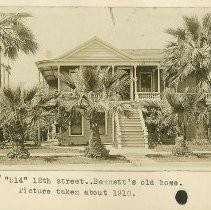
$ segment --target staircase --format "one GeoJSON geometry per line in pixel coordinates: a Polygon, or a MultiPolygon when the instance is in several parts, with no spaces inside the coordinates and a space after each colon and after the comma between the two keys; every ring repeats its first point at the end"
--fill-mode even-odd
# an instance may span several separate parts
{"type": "Polygon", "coordinates": [[[119,143],[121,148],[130,147],[134,147],[145,148],[146,146],[146,136],[147,132],[145,126],[143,117],[141,111],[140,114],[138,108],[136,111],[136,109],[131,112],[129,117],[123,116],[118,116],[119,130],[120,135],[119,136],[119,143]]]}

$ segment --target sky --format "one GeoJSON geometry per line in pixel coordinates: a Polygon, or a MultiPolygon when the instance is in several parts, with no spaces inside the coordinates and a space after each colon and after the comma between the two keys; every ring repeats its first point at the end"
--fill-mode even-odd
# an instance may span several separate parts
{"type": "Polygon", "coordinates": [[[26,86],[32,86],[38,83],[38,71],[35,64],[36,61],[54,58],[76,47],[94,36],[96,36],[120,49],[157,49],[164,48],[170,38],[165,32],[165,29],[172,27],[174,28],[182,25],[182,17],[186,15],[190,16],[195,15],[201,18],[205,14],[211,12],[211,8],[112,8],[114,21],[112,21],[109,8],[79,7],[31,7],[9,8],[4,7],[0,8],[0,12],[29,12],[34,16],[24,21],[26,25],[28,25],[33,32],[39,45],[39,49],[36,55],[29,55],[19,54],[19,58],[10,63],[12,67],[12,71],[11,82],[12,86],[16,86],[20,84],[26,86]]]}

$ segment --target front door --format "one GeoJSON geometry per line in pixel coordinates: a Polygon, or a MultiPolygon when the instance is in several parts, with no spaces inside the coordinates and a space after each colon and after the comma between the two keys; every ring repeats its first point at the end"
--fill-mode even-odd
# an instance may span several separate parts
{"type": "Polygon", "coordinates": [[[141,92],[152,92],[153,87],[152,84],[153,86],[152,79],[152,73],[150,72],[140,72],[140,75],[139,79],[140,77],[139,90],[141,92]]]}

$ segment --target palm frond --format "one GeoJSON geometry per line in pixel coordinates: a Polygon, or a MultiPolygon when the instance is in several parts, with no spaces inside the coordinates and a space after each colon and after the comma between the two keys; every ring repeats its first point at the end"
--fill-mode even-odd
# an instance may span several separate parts
{"type": "Polygon", "coordinates": [[[40,96],[37,104],[39,106],[45,106],[49,104],[47,103],[49,103],[53,100],[57,100],[55,99],[59,96],[58,95],[57,91],[53,91],[49,92],[46,94],[40,96]]]}
{"type": "Polygon", "coordinates": [[[0,30],[1,34],[0,34],[3,47],[4,55],[10,57],[8,58],[14,59],[18,57],[18,52],[21,51],[25,53],[25,54],[29,54],[30,53],[35,54],[38,48],[38,43],[37,43],[33,33],[32,32],[24,23],[23,25],[22,19],[32,16],[28,13],[1,13],[0,16],[0,30]]]}
{"type": "Polygon", "coordinates": [[[181,28],[173,29],[174,28],[170,28],[165,30],[166,33],[182,40],[184,40],[186,35],[185,29],[181,28]]]}
{"type": "Polygon", "coordinates": [[[25,91],[24,92],[24,101],[25,103],[30,102],[32,101],[38,92],[38,87],[34,86],[36,87],[33,87],[25,91]]]}
{"type": "Polygon", "coordinates": [[[86,91],[94,91],[92,92],[98,91],[99,85],[99,81],[100,73],[99,75],[100,71],[99,73],[100,70],[96,68],[98,67],[88,66],[82,66],[80,70],[82,74],[83,78],[84,85],[86,89],[86,91]]]}
{"type": "MultiPolygon", "coordinates": [[[[74,90],[76,87],[75,83],[71,75],[66,73],[62,73],[61,75],[60,73],[60,79],[69,87],[74,90]]],[[[59,76],[57,75],[56,75],[57,77],[59,76]]]]}
{"type": "Polygon", "coordinates": [[[21,102],[21,98],[22,92],[20,87],[15,88],[17,89],[5,88],[3,88],[3,97],[12,104],[17,104],[21,102]]]}
{"type": "Polygon", "coordinates": [[[195,40],[197,39],[199,34],[198,32],[200,31],[201,27],[200,23],[197,17],[195,16],[190,17],[186,16],[183,16],[183,19],[185,23],[185,26],[187,30],[192,36],[194,39],[195,40]]]}
{"type": "Polygon", "coordinates": [[[207,15],[206,13],[202,19],[202,25],[204,28],[211,29],[211,15],[209,12],[207,15]]]}

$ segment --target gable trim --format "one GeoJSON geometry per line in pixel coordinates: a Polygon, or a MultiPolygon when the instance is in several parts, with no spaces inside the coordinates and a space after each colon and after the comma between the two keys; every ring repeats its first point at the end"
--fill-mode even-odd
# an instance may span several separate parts
{"type": "Polygon", "coordinates": [[[113,52],[117,54],[124,59],[131,59],[131,56],[128,54],[112,46],[111,44],[107,43],[100,39],[96,37],[95,37],[91,39],[84,43],[83,43],[75,48],[70,50],[62,55],[54,59],[55,60],[61,59],[64,60],[68,57],[74,54],[83,50],[84,49],[85,49],[91,45],[95,42],[96,42],[107,49],[112,51],[113,52]]]}

